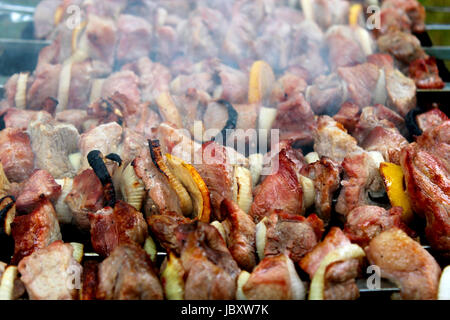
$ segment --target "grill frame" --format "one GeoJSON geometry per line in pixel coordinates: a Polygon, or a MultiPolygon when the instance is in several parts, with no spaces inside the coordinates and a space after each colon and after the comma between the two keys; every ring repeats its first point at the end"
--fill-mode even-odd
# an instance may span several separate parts
{"type": "MultiPolygon", "coordinates": [[[[22,39],[0,38],[0,101],[4,95],[4,85],[9,76],[18,72],[22,72],[35,69],[38,54],[42,48],[51,44],[51,41],[30,39],[22,39]],[[7,72],[7,75],[2,74],[2,65],[1,60],[6,57],[8,59],[15,60],[20,67],[12,72],[7,72]],[[24,56],[17,55],[18,52],[24,53],[24,56]],[[28,61],[28,64],[23,64],[24,61],[28,61]]],[[[444,62],[450,61],[450,46],[434,46],[427,31],[450,31],[450,24],[443,24],[426,24],[426,33],[416,34],[427,54],[437,59],[440,74],[446,85],[442,90],[430,90],[418,89],[417,93],[418,107],[424,111],[433,106],[442,106],[450,100],[450,72],[447,68],[444,62]]],[[[391,295],[400,291],[396,285],[384,279],[381,280],[381,289],[368,289],[366,278],[357,278],[357,285],[361,294],[361,298],[366,298],[369,296],[379,298],[389,298],[391,295]]],[[[6,4],[0,1],[0,13],[19,13],[25,15],[32,15],[35,9],[34,7],[6,4]]],[[[79,236],[69,227],[68,234],[70,235],[64,241],[68,242],[73,241],[83,242],[87,245],[88,239],[79,236]]],[[[91,249],[90,244],[86,246],[87,251],[84,255],[84,260],[99,260],[100,256],[91,249]]],[[[446,7],[426,6],[426,12],[441,12],[450,13],[450,7],[446,7]]],[[[167,255],[165,251],[157,251],[157,264],[160,265],[167,255]]],[[[423,247],[430,252],[431,248],[425,244],[423,247]]],[[[443,109],[449,115],[449,109],[443,109]]]]}

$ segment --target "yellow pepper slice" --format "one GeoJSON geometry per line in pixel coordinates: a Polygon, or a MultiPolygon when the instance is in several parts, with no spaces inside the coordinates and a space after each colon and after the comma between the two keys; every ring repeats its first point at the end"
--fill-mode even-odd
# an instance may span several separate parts
{"type": "Polygon", "coordinates": [[[349,24],[350,26],[354,26],[358,25],[358,20],[361,14],[363,9],[361,4],[354,4],[350,7],[349,12],[349,24]]]}
{"type": "Polygon", "coordinates": [[[384,162],[380,164],[380,173],[383,179],[388,197],[390,201],[392,206],[398,206],[403,208],[402,220],[407,223],[411,221],[413,217],[413,213],[409,197],[404,188],[404,182],[403,184],[404,175],[401,166],[391,163],[384,162]]]}
{"type": "Polygon", "coordinates": [[[275,76],[273,71],[269,64],[264,61],[260,60],[253,63],[250,72],[249,81],[248,100],[250,104],[260,103],[269,99],[272,92],[272,89],[275,82],[275,76]]]}
{"type": "Polygon", "coordinates": [[[206,223],[210,222],[211,205],[210,200],[210,193],[204,181],[198,172],[192,165],[188,164],[181,159],[170,154],[166,154],[167,161],[168,165],[173,173],[187,190],[191,197],[194,210],[194,214],[198,220],[206,223]]]}

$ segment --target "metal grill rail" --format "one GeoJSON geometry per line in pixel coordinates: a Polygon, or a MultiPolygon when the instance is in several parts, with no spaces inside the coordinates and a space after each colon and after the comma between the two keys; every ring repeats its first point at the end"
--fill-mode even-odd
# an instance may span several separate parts
{"type": "MultiPolygon", "coordinates": [[[[0,39],[0,49],[27,52],[38,52],[43,48],[51,43],[50,41],[42,40],[5,39],[4,39],[0,39]]],[[[381,280],[381,287],[377,289],[367,288],[367,280],[360,277],[357,281],[357,285],[362,295],[378,293],[381,294],[390,294],[399,292],[399,288],[394,284],[384,279],[381,280]]],[[[424,99],[427,101],[434,99],[443,102],[450,100],[450,82],[447,82],[443,90],[417,90],[418,99],[424,99]]],[[[433,46],[429,47],[423,47],[427,54],[443,61],[450,61],[450,46],[433,46]]],[[[24,6],[20,5],[6,4],[0,1],[0,13],[5,12],[18,13],[31,15],[35,12],[35,7],[24,6]]],[[[450,31],[450,24],[426,24],[426,31],[450,31]]],[[[426,11],[432,13],[450,13],[450,7],[426,6],[426,11]]],[[[87,259],[99,259],[99,255],[94,252],[87,252],[83,255],[87,259]]],[[[3,96],[4,84],[7,78],[0,76],[0,98],[3,96]]],[[[162,261],[167,256],[166,252],[157,252],[157,257],[158,261],[162,261]]],[[[430,250],[430,246],[423,246],[426,250],[430,250]]]]}

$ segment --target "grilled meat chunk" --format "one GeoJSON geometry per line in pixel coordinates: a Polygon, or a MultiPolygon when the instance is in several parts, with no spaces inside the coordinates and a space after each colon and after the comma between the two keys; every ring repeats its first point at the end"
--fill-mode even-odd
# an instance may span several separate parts
{"type": "Polygon", "coordinates": [[[405,123],[402,117],[393,111],[381,105],[377,105],[373,107],[367,107],[362,110],[359,120],[353,133],[353,135],[364,149],[368,151],[377,151],[381,153],[386,161],[399,164],[400,152],[402,148],[409,144],[406,139],[400,132],[399,129],[405,132],[406,130],[405,123]]]}
{"type": "Polygon", "coordinates": [[[369,55],[367,58],[367,62],[374,64],[379,68],[382,69],[390,69],[394,68],[394,58],[390,54],[384,53],[374,53],[376,54],[369,55]]]}
{"type": "Polygon", "coordinates": [[[450,201],[449,197],[450,173],[450,121],[445,121],[440,125],[429,130],[419,137],[416,143],[411,144],[402,150],[400,162],[405,176],[406,187],[414,212],[425,217],[427,222],[426,231],[427,240],[435,250],[440,251],[445,255],[448,255],[450,248],[450,201]]]}
{"type": "Polygon", "coordinates": [[[386,127],[376,126],[370,133],[366,138],[362,141],[361,146],[368,151],[375,151],[380,152],[384,159],[388,162],[399,164],[400,162],[400,153],[403,147],[407,146],[408,142],[405,137],[398,132],[398,130],[385,128],[386,127]]]}
{"type": "Polygon", "coordinates": [[[316,126],[316,120],[309,104],[304,98],[303,94],[299,93],[285,102],[279,104],[277,108],[277,115],[271,129],[276,129],[280,130],[280,140],[292,139],[296,145],[305,145],[310,144],[313,140],[313,132],[316,126]]]}
{"type": "Polygon", "coordinates": [[[61,240],[62,238],[57,217],[52,204],[49,200],[43,200],[38,207],[37,206],[31,214],[16,216],[13,223],[11,224],[12,234],[15,244],[14,255],[11,261],[12,264],[18,264],[22,259],[35,251],[46,247],[57,240],[61,240]]]}
{"type": "Polygon", "coordinates": [[[316,78],[311,86],[308,87],[305,92],[306,100],[310,103],[311,107],[315,113],[320,115],[325,113],[334,114],[347,99],[347,89],[345,83],[341,80],[337,74],[333,73],[329,75],[322,75],[316,78]]]}
{"type": "Polygon", "coordinates": [[[27,213],[33,211],[36,206],[40,205],[40,203],[43,199],[47,199],[54,202],[58,199],[61,193],[62,189],[60,185],[55,181],[52,175],[48,172],[44,170],[36,170],[31,176],[28,180],[24,182],[22,189],[17,199],[16,203],[16,207],[18,212],[27,213]]]}
{"type": "Polygon", "coordinates": [[[341,164],[345,157],[355,152],[361,152],[363,149],[358,146],[356,140],[352,136],[348,134],[343,126],[328,116],[319,117],[317,129],[314,136],[314,150],[318,153],[320,157],[325,156],[338,163],[341,164]]]}
{"type": "Polygon", "coordinates": [[[96,293],[98,285],[98,267],[100,263],[94,260],[88,260],[83,263],[83,271],[81,279],[82,282],[80,294],[80,300],[96,300],[96,293]]]}
{"type": "MultiPolygon", "coordinates": [[[[325,281],[324,296],[325,300],[339,299],[342,300],[353,300],[359,298],[359,290],[354,279],[359,275],[360,261],[357,259],[348,259],[350,260],[339,261],[332,264],[327,268],[325,275],[325,281]]],[[[336,249],[350,244],[350,240],[345,235],[342,230],[336,227],[332,227],[322,242],[320,243],[300,261],[300,267],[309,274],[311,279],[319,267],[322,261],[328,254],[336,249]]]]}
{"type": "Polygon", "coordinates": [[[221,207],[222,215],[227,218],[222,223],[226,233],[226,240],[228,248],[232,256],[239,266],[242,269],[250,271],[255,267],[256,263],[255,240],[255,236],[256,228],[255,224],[250,216],[240,209],[236,203],[225,198],[222,202],[221,207]]]}
{"type": "Polygon", "coordinates": [[[77,282],[77,276],[81,276],[82,271],[82,267],[73,257],[73,249],[72,245],[63,243],[62,241],[56,241],[45,248],[42,248],[34,252],[20,261],[18,268],[21,275],[21,279],[31,300],[77,300],[78,294],[76,286],[77,282]]]}
{"type": "Polygon", "coordinates": [[[324,222],[326,226],[331,218],[332,202],[333,194],[338,190],[340,183],[340,175],[341,167],[331,160],[323,156],[320,160],[305,166],[301,169],[301,174],[311,179],[314,183],[315,196],[314,199],[315,209],[318,215],[324,222]]]}
{"type": "Polygon", "coordinates": [[[86,110],[78,109],[69,109],[67,110],[61,111],[56,113],[55,116],[55,120],[59,122],[66,123],[73,125],[78,131],[80,133],[84,132],[85,127],[84,125],[87,120],[88,122],[89,118],[86,110]]]}
{"type": "Polygon", "coordinates": [[[375,206],[361,206],[352,210],[347,216],[344,232],[351,241],[363,247],[367,246],[372,239],[382,232],[391,228],[398,228],[412,235],[412,231],[403,223],[401,218],[403,209],[399,207],[392,208],[388,211],[381,207],[375,206]]]}
{"type": "Polygon", "coordinates": [[[413,79],[408,78],[402,73],[398,70],[393,69],[386,71],[386,87],[388,95],[388,106],[398,113],[403,117],[411,110],[416,107],[416,86],[413,79]]]}
{"type": "Polygon", "coordinates": [[[266,236],[264,250],[264,256],[275,256],[283,253],[287,255],[294,263],[298,263],[304,255],[311,251],[319,242],[324,231],[324,226],[323,221],[313,214],[305,218],[301,216],[291,215],[282,213],[274,214],[268,216],[268,219],[263,221],[266,227],[266,236]]]}
{"type": "Polygon", "coordinates": [[[294,97],[298,96],[299,93],[304,93],[307,87],[307,83],[305,79],[299,75],[288,71],[284,73],[284,75],[279,78],[274,86],[271,96],[271,101],[273,102],[280,103],[289,100],[294,97]]]}
{"type": "Polygon", "coordinates": [[[27,97],[26,101],[29,102],[27,107],[32,110],[38,110],[42,108],[45,101],[48,97],[55,98],[58,96],[59,78],[60,73],[62,68],[61,64],[57,64],[53,65],[48,63],[38,63],[38,66],[34,74],[34,80],[32,84],[29,88],[27,92],[27,97]]]}
{"type": "Polygon", "coordinates": [[[141,97],[139,87],[139,79],[135,73],[128,70],[124,70],[115,73],[109,76],[105,81],[102,87],[101,97],[111,97],[117,92],[124,95],[130,100],[133,105],[138,105],[141,101],[141,97]]]}
{"type": "Polygon", "coordinates": [[[350,6],[348,2],[343,0],[333,0],[329,1],[319,0],[314,0],[310,2],[312,2],[313,14],[313,18],[317,23],[323,30],[327,30],[330,26],[335,25],[345,24],[348,18],[348,14],[350,6]]]}
{"type": "Polygon", "coordinates": [[[355,37],[352,27],[344,25],[336,25],[338,26],[333,26],[327,30],[325,39],[328,49],[328,58],[333,70],[336,70],[340,67],[348,67],[363,63],[366,59],[365,53],[355,37]]]}
{"type": "Polygon", "coordinates": [[[337,114],[333,116],[333,119],[337,122],[343,125],[347,131],[351,133],[354,131],[357,124],[359,120],[360,112],[360,107],[354,103],[346,102],[341,105],[341,106],[337,114]]]}
{"type": "Polygon", "coordinates": [[[255,192],[254,199],[249,213],[253,218],[257,222],[275,212],[283,212],[287,214],[298,215],[302,215],[305,210],[303,200],[303,191],[298,179],[295,163],[288,158],[286,150],[282,150],[278,155],[278,168],[271,175],[267,176],[255,192]]]}
{"type": "Polygon", "coordinates": [[[6,175],[11,182],[21,182],[29,178],[34,168],[34,155],[31,146],[29,137],[25,132],[20,129],[6,128],[0,132],[0,161],[2,164],[6,175]]]}
{"type": "Polygon", "coordinates": [[[94,213],[89,213],[89,220],[91,224],[91,240],[94,250],[101,255],[106,257],[109,256],[114,249],[125,243],[131,243],[142,244],[147,236],[147,224],[141,213],[133,207],[122,201],[118,201],[113,208],[106,207],[94,213]]]}
{"type": "Polygon", "coordinates": [[[426,55],[421,46],[420,42],[414,35],[400,31],[394,31],[389,33],[378,38],[377,42],[380,53],[387,53],[392,55],[395,59],[401,63],[408,64],[413,61],[417,59],[424,58],[426,55]]]}
{"type": "Polygon", "coordinates": [[[146,252],[136,244],[132,243],[125,243],[116,247],[111,253],[98,267],[98,287],[96,291],[96,298],[102,300],[163,300],[163,290],[152,264],[146,252]]]}
{"type": "Polygon", "coordinates": [[[398,12],[402,12],[408,16],[410,23],[410,27],[408,31],[418,33],[425,31],[425,9],[422,4],[418,1],[412,0],[387,0],[383,2],[382,7],[382,12],[387,9],[392,9],[398,12]]]}
{"type": "Polygon", "coordinates": [[[296,271],[293,263],[290,259],[287,254],[277,254],[279,255],[267,256],[261,261],[252,272],[242,288],[242,292],[246,299],[251,300],[303,300],[305,297],[305,289],[296,271]]]}
{"type": "Polygon", "coordinates": [[[149,226],[152,233],[157,239],[162,246],[168,251],[172,251],[178,254],[181,252],[181,244],[178,239],[176,235],[175,231],[179,225],[191,223],[190,219],[183,216],[174,212],[168,212],[162,215],[152,215],[146,218],[149,226]]]}
{"type": "Polygon", "coordinates": [[[137,158],[144,148],[148,148],[148,140],[144,136],[129,128],[125,128],[124,133],[123,141],[121,147],[122,161],[125,163],[129,163],[133,161],[133,160],[137,158]]]}
{"type": "Polygon", "coordinates": [[[350,100],[361,107],[364,107],[370,105],[373,99],[373,93],[375,90],[379,76],[379,69],[377,66],[370,63],[365,63],[350,67],[340,67],[337,72],[342,79],[347,83],[348,93],[350,100]]]}
{"type": "Polygon", "coordinates": [[[220,205],[224,199],[233,200],[233,186],[234,168],[232,164],[233,159],[231,159],[227,149],[223,146],[215,142],[210,142],[202,145],[202,147],[199,151],[202,160],[200,164],[194,164],[197,170],[206,184],[210,193],[214,216],[221,222],[224,218],[220,209],[220,205]]]}
{"type": "Polygon", "coordinates": [[[104,199],[104,193],[102,184],[92,169],[86,169],[76,176],[74,177],[71,191],[64,200],[64,201],[68,206],[73,215],[73,221],[76,226],[82,230],[89,231],[90,225],[88,214],[96,212],[103,207],[104,199]]]}
{"type": "Polygon", "coordinates": [[[104,61],[109,65],[113,65],[115,51],[114,49],[117,43],[117,27],[112,18],[100,16],[94,13],[89,15],[88,23],[87,23],[85,31],[88,42],[89,53],[92,58],[104,61]]]}
{"type": "Polygon", "coordinates": [[[191,224],[180,225],[176,231],[178,238],[182,239],[183,246],[181,252],[181,260],[185,273],[185,300],[229,300],[235,298],[236,288],[236,281],[240,271],[237,264],[227,248],[225,242],[220,234],[215,227],[201,222],[195,222],[191,224]]]}
{"type": "Polygon", "coordinates": [[[248,75],[240,70],[232,68],[223,64],[217,65],[216,71],[220,80],[222,92],[219,98],[224,99],[232,103],[241,104],[247,102],[247,97],[248,75]]]}
{"type": "Polygon", "coordinates": [[[118,123],[113,122],[101,125],[94,128],[82,134],[79,141],[79,148],[82,155],[82,159],[81,168],[84,169],[89,168],[87,157],[88,153],[93,150],[98,150],[105,155],[117,152],[117,148],[122,137],[122,133],[123,129],[118,123]]]}
{"type": "Polygon", "coordinates": [[[357,139],[359,143],[362,143],[365,139],[371,132],[376,127],[380,126],[389,130],[394,134],[394,130],[398,134],[400,133],[406,136],[407,131],[404,118],[394,111],[382,105],[378,104],[370,107],[364,107],[361,111],[358,121],[352,134],[357,139]]]}
{"type": "Polygon", "coordinates": [[[37,38],[44,38],[48,36],[52,32],[54,28],[54,17],[55,13],[60,5],[64,2],[61,0],[53,1],[55,0],[45,0],[40,2],[39,2],[34,13],[34,33],[37,38]]]}
{"type": "Polygon", "coordinates": [[[362,205],[367,205],[374,204],[370,198],[369,193],[377,194],[384,191],[383,183],[379,171],[379,160],[373,157],[371,153],[363,152],[364,153],[354,154],[345,158],[342,164],[344,171],[344,178],[341,183],[342,189],[340,192],[336,206],[336,212],[337,212],[345,216],[352,210],[362,205]]]}
{"type": "Polygon", "coordinates": [[[152,27],[150,23],[144,19],[140,17],[127,14],[121,14],[117,20],[118,34],[118,39],[116,51],[116,58],[120,61],[132,61],[141,57],[148,56],[150,52],[152,27]]]}
{"type": "Polygon", "coordinates": [[[36,158],[36,166],[41,169],[47,170],[51,175],[57,179],[74,176],[76,172],[70,162],[68,157],[71,153],[75,153],[78,149],[78,143],[80,136],[76,128],[72,124],[56,123],[52,120],[46,119],[38,115],[35,121],[30,122],[28,129],[30,135],[32,148],[36,158]]]}
{"type": "Polygon", "coordinates": [[[444,88],[445,84],[442,79],[439,75],[439,71],[434,57],[428,57],[425,59],[418,59],[414,61],[410,64],[409,71],[409,76],[414,79],[417,88],[422,89],[440,89],[444,88]]]}
{"type": "Polygon", "coordinates": [[[449,120],[449,119],[446,114],[439,109],[438,108],[434,108],[430,110],[417,116],[416,117],[416,121],[419,128],[424,132],[435,127],[440,125],[444,122],[449,120]]]}
{"type": "MultiPolygon", "coordinates": [[[[27,110],[14,108],[8,108],[1,111],[5,125],[5,128],[13,128],[20,129],[26,131],[30,122],[34,119],[38,111],[27,110]]],[[[39,111],[42,112],[44,111],[39,111]]]]}
{"type": "Polygon", "coordinates": [[[381,267],[381,276],[394,282],[399,286],[401,299],[412,300],[436,299],[441,269],[435,260],[420,244],[409,237],[402,230],[395,228],[391,228],[375,237],[370,243],[366,250],[367,257],[370,263],[381,267]]]}
{"type": "Polygon", "coordinates": [[[122,67],[122,70],[132,70],[139,78],[139,89],[140,87],[142,101],[147,102],[155,102],[159,95],[163,92],[169,91],[169,86],[172,76],[169,69],[163,65],[159,63],[152,62],[147,56],[143,56],[136,61],[122,67]]]}
{"type": "Polygon", "coordinates": [[[143,182],[148,196],[156,207],[152,210],[147,210],[146,215],[157,214],[164,214],[168,212],[175,212],[181,215],[181,210],[178,197],[174,190],[170,186],[167,177],[161,172],[158,169],[153,162],[148,148],[144,148],[138,157],[134,160],[133,164],[136,174],[143,182]]]}

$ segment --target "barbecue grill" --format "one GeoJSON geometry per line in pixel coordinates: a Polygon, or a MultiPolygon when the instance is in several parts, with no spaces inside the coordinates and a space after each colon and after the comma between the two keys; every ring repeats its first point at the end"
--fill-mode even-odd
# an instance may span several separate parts
{"type": "MultiPolygon", "coordinates": [[[[0,23],[3,23],[3,31],[0,31],[0,101],[3,96],[5,82],[12,74],[20,72],[34,70],[37,62],[37,58],[41,49],[47,46],[52,42],[45,40],[37,40],[33,38],[33,16],[34,6],[19,5],[0,1],[0,23]]],[[[418,107],[425,110],[433,106],[438,106],[449,115],[448,101],[450,101],[450,73],[448,69],[450,65],[450,45],[435,45],[430,38],[428,31],[439,32],[450,32],[450,24],[426,24],[426,32],[416,35],[419,39],[427,54],[436,58],[441,78],[445,83],[445,88],[437,90],[431,90],[421,89],[417,90],[418,107]]],[[[395,293],[400,291],[392,282],[382,279],[380,289],[368,289],[366,279],[358,279],[357,284],[360,290],[362,299],[371,297],[386,298],[395,293]]],[[[64,241],[75,241],[82,242],[77,232],[69,227],[63,228],[62,233],[67,237],[64,241]]],[[[427,13],[450,13],[450,7],[427,6],[426,9],[427,13]]],[[[87,246],[84,255],[86,259],[100,259],[99,255],[87,246]]],[[[165,252],[159,251],[156,257],[160,263],[166,256],[165,252]]],[[[432,252],[429,246],[423,247],[432,252]]]]}

